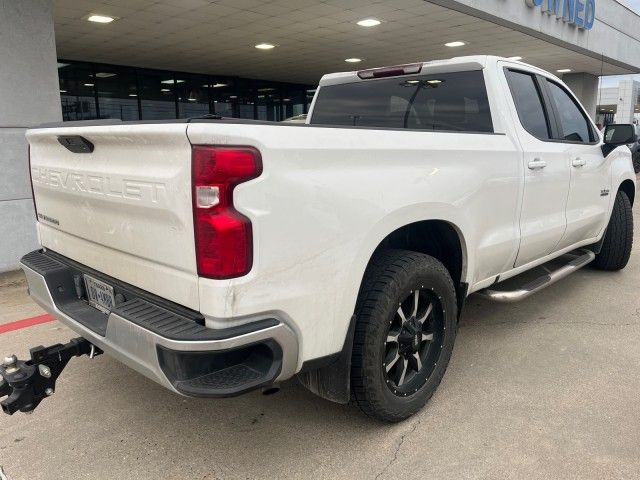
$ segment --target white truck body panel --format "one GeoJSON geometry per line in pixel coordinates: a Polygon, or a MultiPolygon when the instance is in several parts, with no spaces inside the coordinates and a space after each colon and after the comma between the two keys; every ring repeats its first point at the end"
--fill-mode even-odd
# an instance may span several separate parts
{"type": "MultiPolygon", "coordinates": [[[[495,133],[488,134],[228,122],[170,123],[49,128],[28,131],[38,212],[59,222],[58,226],[43,219],[38,225],[42,245],[92,268],[204,314],[208,327],[219,328],[240,324],[269,315],[284,321],[298,336],[298,364],[337,352],[342,348],[366,266],[376,248],[394,230],[422,220],[443,220],[455,228],[463,248],[462,279],[471,293],[583,245],[597,242],[604,233],[615,195],[600,196],[601,190],[615,191],[624,179],[635,181],[630,155],[623,147],[603,159],[599,145],[579,146],[539,141],[524,131],[518,120],[502,67],[513,66],[560,80],[532,67],[485,56],[423,64],[425,71],[443,72],[483,69],[495,133]],[[235,188],[234,207],[251,220],[253,231],[253,267],[247,275],[227,280],[198,279],[195,256],[191,191],[191,144],[254,146],[262,153],[263,175],[235,188]],[[96,149],[91,155],[76,155],[59,146],[56,136],[81,135],[95,143],[96,149]],[[544,171],[530,170],[527,163],[543,154],[553,160],[544,171]],[[67,186],[74,174],[95,186],[96,192],[67,186]],[[587,162],[581,170],[572,169],[571,164],[578,156],[587,162]]],[[[352,72],[325,76],[318,87],[361,80],[352,72]]]]}

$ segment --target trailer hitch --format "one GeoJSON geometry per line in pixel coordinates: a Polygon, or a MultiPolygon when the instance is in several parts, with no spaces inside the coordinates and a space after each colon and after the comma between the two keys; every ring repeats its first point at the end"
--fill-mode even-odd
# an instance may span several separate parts
{"type": "Polygon", "coordinates": [[[56,344],[48,347],[40,346],[30,349],[31,359],[25,361],[17,359],[15,355],[6,356],[0,366],[0,398],[7,396],[0,404],[4,413],[11,415],[18,411],[30,413],[39,405],[42,400],[55,392],[55,384],[57,379],[67,365],[70,359],[77,356],[87,355],[91,358],[103,352],[81,336],[71,340],[65,344],[56,344]]]}

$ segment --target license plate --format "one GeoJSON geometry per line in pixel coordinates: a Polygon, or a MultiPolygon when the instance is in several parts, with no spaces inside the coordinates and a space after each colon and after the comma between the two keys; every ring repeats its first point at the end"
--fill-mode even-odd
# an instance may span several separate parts
{"type": "Polygon", "coordinates": [[[92,306],[103,312],[108,314],[115,305],[115,299],[113,287],[103,282],[88,275],[84,275],[84,279],[87,295],[88,303],[92,306]]]}

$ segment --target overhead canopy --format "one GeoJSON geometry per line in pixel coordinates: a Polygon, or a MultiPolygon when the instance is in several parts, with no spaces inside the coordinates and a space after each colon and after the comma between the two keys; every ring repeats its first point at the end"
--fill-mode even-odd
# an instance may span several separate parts
{"type": "Polygon", "coordinates": [[[324,73],[476,54],[524,57],[524,61],[554,72],[562,68],[599,75],[634,73],[640,69],[640,17],[613,0],[597,0],[595,20],[592,30],[580,29],[528,5],[526,0],[437,0],[433,3],[421,0],[369,1],[363,0],[273,0],[219,0],[214,3],[206,0],[108,0],[55,0],[55,29],[58,58],[202,73],[212,73],[292,82],[315,83],[324,73]],[[119,17],[108,25],[88,22],[86,18],[90,13],[119,17]],[[356,21],[373,17],[382,21],[381,25],[369,28],[358,26],[356,21]],[[253,47],[264,41],[277,46],[270,50],[260,50],[253,47]],[[463,40],[465,46],[450,48],[443,44],[463,40]],[[345,63],[345,58],[362,58],[360,63],[345,63]]]}

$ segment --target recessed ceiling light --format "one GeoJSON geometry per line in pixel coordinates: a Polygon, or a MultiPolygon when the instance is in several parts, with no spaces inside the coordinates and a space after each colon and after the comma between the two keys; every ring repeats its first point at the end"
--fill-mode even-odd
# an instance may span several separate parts
{"type": "Polygon", "coordinates": [[[445,42],[445,46],[450,47],[458,47],[466,45],[467,43],[463,41],[454,41],[446,43],[445,42]]]}
{"type": "Polygon", "coordinates": [[[362,59],[358,58],[349,58],[345,59],[345,62],[352,63],[357,63],[362,61],[362,59]]]}
{"type": "Polygon", "coordinates": [[[515,56],[511,57],[508,57],[508,60],[517,61],[519,61],[523,59],[523,57],[519,56],[515,56]]]}
{"type": "Polygon", "coordinates": [[[289,98],[284,98],[283,100],[284,102],[288,102],[292,100],[289,98]]]}
{"type": "Polygon", "coordinates": [[[84,86],[89,87],[93,87],[94,85],[94,83],[85,83],[84,86]]]}
{"type": "Polygon", "coordinates": [[[567,68],[563,69],[558,69],[557,72],[560,73],[568,73],[572,71],[571,69],[566,69],[567,68]]]}
{"type": "Polygon", "coordinates": [[[67,93],[67,90],[60,90],[60,93],[67,93]]]}
{"type": "Polygon", "coordinates": [[[161,91],[162,92],[171,92],[171,89],[166,88],[162,88],[161,91]]]}
{"type": "Polygon", "coordinates": [[[382,23],[378,20],[373,18],[366,18],[368,19],[364,19],[357,22],[357,25],[364,27],[371,27],[376,26],[381,24],[382,23]]]}
{"type": "Polygon", "coordinates": [[[107,72],[99,72],[94,75],[98,78],[107,78],[112,77],[117,75],[115,73],[107,72]]]}
{"type": "Polygon", "coordinates": [[[269,50],[275,48],[275,46],[274,44],[266,43],[261,43],[256,45],[255,44],[255,48],[263,50],[269,50]]]}
{"type": "Polygon", "coordinates": [[[213,88],[219,88],[228,86],[228,84],[224,83],[215,83],[214,85],[213,83],[213,88]]]}
{"type": "Polygon", "coordinates": [[[186,80],[182,80],[178,79],[178,80],[169,79],[167,80],[162,80],[161,83],[164,84],[165,84],[184,83],[185,81],[186,80]]]}
{"type": "Polygon", "coordinates": [[[427,83],[433,85],[442,83],[442,80],[436,79],[430,79],[432,80],[427,80],[427,83]]]}
{"type": "Polygon", "coordinates": [[[137,97],[137,94],[131,93],[130,95],[129,93],[129,97],[137,97]]]}
{"type": "Polygon", "coordinates": [[[115,17],[104,15],[94,14],[87,16],[87,20],[91,22],[105,24],[113,22],[115,19],[115,17]]]}
{"type": "Polygon", "coordinates": [[[421,81],[417,80],[407,80],[406,83],[409,84],[417,84],[421,81]]]}

